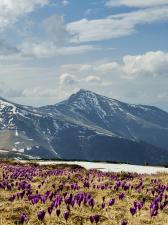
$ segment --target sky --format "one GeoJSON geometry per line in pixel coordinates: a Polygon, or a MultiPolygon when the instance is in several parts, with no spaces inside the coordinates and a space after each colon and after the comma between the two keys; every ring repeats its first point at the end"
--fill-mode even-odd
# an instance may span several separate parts
{"type": "Polygon", "coordinates": [[[103,95],[129,103],[153,105],[168,111],[168,0],[73,0],[0,0],[0,96],[15,102],[22,104],[36,106],[54,104],[67,98],[80,89],[87,89],[103,95]]]}

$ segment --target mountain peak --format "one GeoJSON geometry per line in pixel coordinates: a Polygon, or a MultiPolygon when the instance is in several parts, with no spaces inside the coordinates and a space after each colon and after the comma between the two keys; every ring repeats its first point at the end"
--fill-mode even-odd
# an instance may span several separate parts
{"type": "Polygon", "coordinates": [[[84,98],[91,98],[104,99],[104,101],[108,101],[119,102],[121,101],[108,97],[107,97],[101,94],[96,93],[96,92],[85,89],[80,89],[79,91],[69,97],[73,96],[77,96],[76,97],[82,96],[84,98]]]}
{"type": "Polygon", "coordinates": [[[78,92],[93,92],[91,91],[90,90],[81,88],[78,92]]]}
{"type": "Polygon", "coordinates": [[[83,94],[91,94],[98,95],[94,92],[86,89],[80,89],[79,91],[75,93],[76,95],[83,94]]]}
{"type": "Polygon", "coordinates": [[[67,103],[82,103],[80,104],[85,105],[95,102],[97,102],[97,98],[99,95],[89,90],[84,89],[80,89],[77,93],[71,95],[67,101],[69,102],[67,103]]]}

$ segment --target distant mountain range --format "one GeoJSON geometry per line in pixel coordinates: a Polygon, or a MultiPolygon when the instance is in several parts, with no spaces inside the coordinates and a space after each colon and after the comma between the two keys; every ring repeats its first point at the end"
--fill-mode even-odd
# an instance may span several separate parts
{"type": "Polygon", "coordinates": [[[142,164],[146,163],[153,164],[168,164],[168,113],[156,107],[143,105],[137,105],[124,103],[117,100],[105,97],[87,90],[81,90],[71,96],[66,100],[54,105],[50,105],[38,108],[16,104],[0,98],[0,158],[6,158],[31,159],[57,159],[55,158],[67,159],[109,161],[126,162],[136,164],[142,164]]]}

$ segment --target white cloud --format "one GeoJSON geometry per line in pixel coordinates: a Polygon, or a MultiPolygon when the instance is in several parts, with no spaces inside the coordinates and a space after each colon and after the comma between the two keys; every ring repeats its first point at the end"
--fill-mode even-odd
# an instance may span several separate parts
{"type": "Polygon", "coordinates": [[[64,74],[67,71],[76,75],[80,75],[82,77],[87,77],[87,79],[101,78],[111,77],[111,75],[126,79],[135,79],[138,77],[154,77],[152,78],[159,77],[167,77],[168,79],[168,54],[167,52],[157,51],[151,51],[140,55],[125,55],[120,63],[115,61],[106,61],[100,62],[102,61],[95,62],[91,64],[69,64],[61,66],[61,70],[64,74]]]}
{"type": "MultiPolygon", "coordinates": [[[[46,104],[54,104],[61,101],[66,99],[74,92],[78,91],[80,89],[78,88],[74,88],[66,87],[66,89],[60,86],[56,86],[55,88],[43,88],[41,87],[27,88],[23,90],[21,95],[16,101],[21,100],[26,98],[28,101],[28,99],[32,99],[33,102],[35,102],[35,105],[45,105],[44,101],[41,101],[45,99],[47,100],[46,104]]],[[[25,105],[25,101],[24,99],[24,103],[25,105]]]]}
{"type": "Polygon", "coordinates": [[[50,0],[1,0],[0,3],[0,28],[2,28],[6,27],[6,26],[16,22],[17,21],[19,17],[23,16],[28,13],[32,12],[36,7],[42,7],[50,2],[48,1],[50,0]]]}
{"type": "Polygon", "coordinates": [[[66,65],[61,65],[61,70],[64,71],[72,71],[72,73],[77,72],[88,72],[91,68],[92,70],[92,65],[88,64],[64,64],[66,65]]]}
{"type": "Polygon", "coordinates": [[[14,97],[18,97],[22,96],[22,91],[21,89],[17,89],[13,88],[7,86],[6,83],[2,82],[0,82],[0,98],[1,96],[7,98],[14,97]]]}
{"type": "MultiPolygon", "coordinates": [[[[42,25],[37,25],[37,29],[42,29],[45,35],[41,36],[35,34],[37,33],[30,33],[32,34],[27,36],[21,37],[22,42],[13,44],[10,43],[12,42],[6,39],[9,37],[5,37],[0,39],[0,57],[3,59],[14,59],[12,60],[18,59],[20,60],[24,58],[47,58],[57,56],[75,55],[77,54],[86,53],[92,51],[101,50],[97,46],[89,45],[75,45],[70,42],[70,35],[64,22],[64,17],[60,15],[54,14],[43,21],[42,25]]],[[[20,38],[21,30],[17,38],[20,38]]],[[[36,3],[37,5],[37,0],[36,3]]]]}
{"type": "Polygon", "coordinates": [[[77,54],[86,53],[92,51],[98,51],[102,49],[103,48],[96,47],[92,45],[80,45],[76,46],[73,46],[65,47],[58,49],[58,55],[73,55],[77,54]]]}
{"type": "Polygon", "coordinates": [[[158,52],[148,52],[143,55],[129,56],[131,55],[125,56],[123,57],[123,61],[124,63],[122,67],[123,73],[124,71],[124,76],[132,78],[134,78],[137,76],[149,75],[152,76],[168,76],[168,66],[167,68],[168,62],[168,53],[165,53],[161,51],[156,51],[158,52]]]}
{"type": "Polygon", "coordinates": [[[136,31],[136,29],[137,25],[142,24],[148,24],[161,21],[168,20],[168,7],[160,7],[158,8],[152,8],[135,11],[134,12],[118,14],[107,17],[103,19],[96,19],[92,20],[84,19],[70,23],[67,26],[68,31],[75,36],[73,38],[72,42],[82,42],[97,41],[106,40],[119,37],[130,35],[136,31]]]}
{"type": "Polygon", "coordinates": [[[98,72],[105,74],[103,73],[107,73],[113,70],[118,69],[119,66],[117,62],[106,62],[108,63],[99,64],[101,65],[96,65],[93,69],[93,70],[98,71],[100,71],[98,72]]]}
{"type": "Polygon", "coordinates": [[[157,6],[166,5],[168,4],[168,0],[107,0],[106,2],[106,6],[111,7],[121,6],[136,7],[141,7],[139,8],[148,7],[152,7],[157,6]]]}
{"type": "Polygon", "coordinates": [[[27,57],[46,58],[54,56],[59,56],[74,55],[88,52],[98,50],[100,49],[91,45],[81,45],[71,46],[59,47],[52,42],[26,42],[19,46],[19,48],[21,56],[26,57],[27,57]]]}
{"type": "MultiPolygon", "coordinates": [[[[49,100],[52,97],[55,104],[57,100],[58,101],[63,100],[71,94],[73,90],[78,90],[78,81],[77,77],[69,73],[64,73],[57,77],[56,79],[56,76],[52,77],[53,81],[53,86],[55,86],[56,87],[47,86],[49,85],[44,86],[44,84],[40,85],[40,83],[38,79],[39,86],[35,81],[32,87],[28,87],[20,89],[15,89],[11,90],[6,88],[7,89],[6,92],[3,92],[3,95],[7,97],[12,97],[12,93],[14,93],[13,99],[14,98],[25,98],[27,99],[36,98],[36,99],[35,103],[37,101],[41,102],[40,98],[45,98],[49,100]]],[[[1,93],[1,83],[0,85],[0,95],[1,93]]],[[[51,79],[51,76],[50,78],[48,77],[46,84],[49,79],[51,79]]]]}
{"type": "Polygon", "coordinates": [[[53,40],[54,44],[58,46],[61,46],[68,42],[68,41],[70,37],[68,36],[70,36],[66,28],[66,26],[64,22],[64,17],[60,15],[55,14],[45,19],[43,23],[44,27],[47,32],[46,32],[49,39],[52,40],[53,40]]]}
{"type": "Polygon", "coordinates": [[[93,76],[90,76],[86,77],[85,81],[89,83],[97,84],[101,84],[102,82],[100,78],[101,77],[93,76]]]}
{"type": "MultiPolygon", "coordinates": [[[[138,25],[141,24],[147,24],[165,20],[168,20],[168,7],[160,7],[158,8],[152,8],[140,10],[128,13],[117,14],[101,19],[88,20],[84,19],[65,24],[63,16],[55,14],[46,19],[45,20],[42,27],[44,35],[40,36],[33,31],[29,37],[17,37],[16,39],[22,38],[22,43],[16,43],[14,38],[12,45],[9,40],[0,38],[0,55],[1,57],[17,59],[34,57],[35,58],[46,58],[58,56],[75,55],[103,49],[95,45],[85,44],[78,44],[83,42],[98,41],[105,40],[130,35],[135,32],[138,25]]],[[[18,0],[14,1],[10,0],[0,1],[0,22],[4,17],[8,25],[16,21],[21,16],[33,11],[37,7],[41,7],[50,2],[50,0],[18,0]],[[2,7],[5,11],[1,13],[2,7]]],[[[98,67],[102,72],[108,70],[112,66],[116,66],[107,64],[102,68],[98,67]]]]}
{"type": "Polygon", "coordinates": [[[77,83],[77,79],[74,75],[67,73],[62,74],[59,78],[60,84],[62,86],[71,86],[76,84],[77,83]]]}
{"type": "Polygon", "coordinates": [[[58,95],[58,91],[55,87],[55,89],[50,88],[34,87],[32,88],[26,88],[22,91],[21,96],[22,97],[39,97],[37,98],[42,97],[56,97],[58,95]]]}
{"type": "Polygon", "coordinates": [[[101,49],[92,45],[72,45],[69,40],[70,40],[70,35],[66,27],[63,16],[55,14],[43,20],[42,26],[40,25],[44,33],[42,37],[35,34],[31,34],[34,36],[22,37],[22,42],[20,43],[11,44],[5,37],[0,39],[0,57],[3,59],[14,59],[12,60],[18,59],[20,60],[24,58],[47,58],[57,56],[75,55],[101,49]]]}

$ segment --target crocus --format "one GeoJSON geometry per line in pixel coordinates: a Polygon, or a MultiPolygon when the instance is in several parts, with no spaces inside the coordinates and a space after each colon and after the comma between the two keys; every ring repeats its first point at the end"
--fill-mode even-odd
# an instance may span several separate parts
{"type": "Polygon", "coordinates": [[[122,193],[120,194],[119,195],[119,199],[122,200],[124,199],[125,195],[126,194],[122,193]]]}
{"type": "Polygon", "coordinates": [[[109,206],[111,206],[115,203],[115,199],[110,199],[109,204],[109,206]]]}
{"type": "Polygon", "coordinates": [[[160,204],[160,209],[163,210],[166,206],[167,205],[166,201],[160,204]]]}
{"type": "Polygon", "coordinates": [[[60,209],[57,209],[56,212],[57,217],[61,216],[60,215],[60,209]]]}
{"type": "Polygon", "coordinates": [[[134,214],[136,214],[136,208],[135,207],[131,207],[130,210],[130,211],[133,217],[134,214]]]}
{"type": "Polygon", "coordinates": [[[91,223],[94,223],[94,216],[90,216],[90,218],[89,218],[91,223]]]}
{"type": "Polygon", "coordinates": [[[52,207],[48,207],[48,212],[51,216],[53,208],[52,207]]]}
{"type": "Polygon", "coordinates": [[[23,223],[27,220],[27,215],[24,213],[23,212],[20,216],[20,220],[19,218],[20,223],[24,224],[23,223]]]}
{"type": "Polygon", "coordinates": [[[157,210],[152,210],[151,213],[151,217],[157,216],[158,212],[157,210]]]}
{"type": "Polygon", "coordinates": [[[67,212],[64,212],[64,219],[67,221],[69,217],[70,213],[69,215],[69,211],[65,211],[67,212]]]}
{"type": "Polygon", "coordinates": [[[103,210],[105,207],[105,203],[101,203],[103,204],[101,206],[103,210]]]}
{"type": "Polygon", "coordinates": [[[95,215],[94,218],[94,219],[96,223],[96,225],[99,221],[100,220],[100,216],[99,215],[95,215]]]}
{"type": "Polygon", "coordinates": [[[43,221],[43,220],[45,216],[45,211],[44,210],[40,211],[37,215],[38,219],[42,221],[43,221]]]}
{"type": "Polygon", "coordinates": [[[9,196],[9,201],[13,201],[12,202],[15,200],[16,196],[14,195],[10,197],[9,196]]]}
{"type": "Polygon", "coordinates": [[[123,220],[122,222],[121,220],[121,225],[127,225],[129,223],[127,221],[123,220]]]}
{"type": "Polygon", "coordinates": [[[88,202],[89,205],[93,208],[95,204],[95,202],[93,198],[91,198],[88,202]]]}

